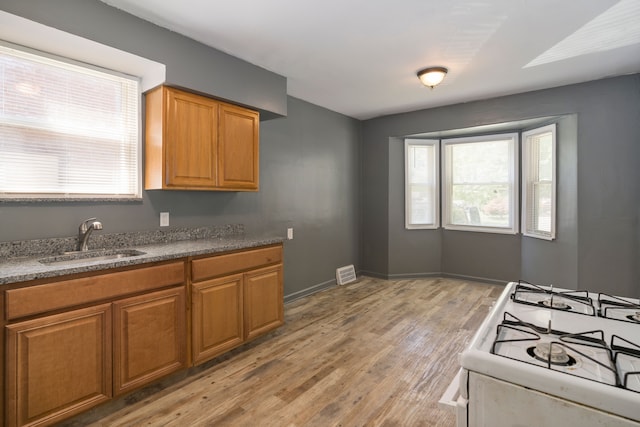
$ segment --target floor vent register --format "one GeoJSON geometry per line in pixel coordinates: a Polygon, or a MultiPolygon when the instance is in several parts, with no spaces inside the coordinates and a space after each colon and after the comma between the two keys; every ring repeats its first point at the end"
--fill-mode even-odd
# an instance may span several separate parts
{"type": "Polygon", "coordinates": [[[344,285],[356,281],[357,277],[355,272],[354,265],[350,265],[341,267],[336,270],[336,278],[338,285],[344,285]]]}

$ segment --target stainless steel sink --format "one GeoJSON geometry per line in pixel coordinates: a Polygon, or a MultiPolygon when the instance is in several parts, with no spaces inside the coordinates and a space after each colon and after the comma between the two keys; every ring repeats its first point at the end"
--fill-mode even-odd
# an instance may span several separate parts
{"type": "Polygon", "coordinates": [[[82,251],[67,253],[60,255],[48,257],[38,260],[41,263],[47,265],[76,265],[99,261],[114,260],[144,255],[146,253],[140,251],[128,249],[122,249],[118,250],[102,250],[82,251]]]}

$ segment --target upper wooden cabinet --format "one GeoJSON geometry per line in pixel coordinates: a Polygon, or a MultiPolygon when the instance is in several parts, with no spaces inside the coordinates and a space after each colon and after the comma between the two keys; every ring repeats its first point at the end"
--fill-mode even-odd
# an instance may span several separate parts
{"type": "Polygon", "coordinates": [[[166,86],[160,86],[146,94],[145,189],[206,190],[237,191],[257,191],[259,175],[259,114],[254,111],[166,86]]]}
{"type": "Polygon", "coordinates": [[[259,148],[258,143],[259,116],[257,112],[228,104],[221,103],[218,112],[219,121],[218,144],[218,185],[223,188],[254,190],[258,189],[259,148]]]}

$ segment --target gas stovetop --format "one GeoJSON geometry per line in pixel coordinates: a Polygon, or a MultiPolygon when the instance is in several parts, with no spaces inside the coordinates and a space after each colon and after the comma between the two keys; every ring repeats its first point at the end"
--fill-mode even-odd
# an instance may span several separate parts
{"type": "Polygon", "coordinates": [[[640,399],[640,323],[637,319],[640,308],[637,300],[584,291],[575,291],[521,282],[510,282],[460,358],[463,369],[476,372],[625,417],[640,421],[638,406],[640,399]]]}

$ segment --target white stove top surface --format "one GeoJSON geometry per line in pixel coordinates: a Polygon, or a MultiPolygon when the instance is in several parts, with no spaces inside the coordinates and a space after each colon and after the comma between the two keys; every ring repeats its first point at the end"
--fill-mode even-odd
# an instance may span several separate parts
{"type": "Polygon", "coordinates": [[[516,326],[501,328],[498,337],[501,342],[495,345],[493,353],[498,355],[571,375],[577,376],[591,380],[603,382],[610,385],[616,385],[616,375],[607,348],[594,347],[572,343],[565,343],[552,334],[540,334],[532,335],[531,329],[516,326]],[[560,353],[567,359],[551,363],[548,359],[548,350],[545,354],[537,349],[538,344],[546,345],[560,353]]]}
{"type": "MultiPolygon", "coordinates": [[[[569,333],[581,333],[597,330],[603,330],[605,343],[610,346],[612,335],[616,335],[640,346],[640,324],[569,312],[542,306],[517,303],[511,300],[511,296],[517,284],[513,282],[508,284],[493,308],[460,358],[462,367],[500,379],[635,420],[640,421],[640,389],[640,375],[627,376],[627,390],[615,386],[615,374],[568,348],[567,353],[573,357],[580,356],[580,361],[571,367],[558,366],[548,369],[548,363],[539,361],[527,355],[526,350],[533,345],[529,342],[506,346],[503,355],[490,354],[497,336],[498,325],[502,323],[507,312],[523,321],[546,329],[551,321],[551,330],[569,333]],[[521,360],[528,358],[527,364],[521,360]]],[[[640,371],[640,361],[621,355],[617,359],[618,369],[624,372],[640,371]]],[[[598,350],[580,348],[580,352],[600,361],[598,350]]],[[[558,341],[557,336],[542,334],[540,340],[545,341],[558,341]]],[[[502,351],[502,344],[498,344],[495,349],[502,351]]],[[[595,299],[597,305],[597,293],[595,299]]]]}
{"type": "MultiPolygon", "coordinates": [[[[620,353],[617,359],[617,364],[618,368],[623,372],[640,372],[640,358],[630,356],[620,353]]],[[[640,373],[635,375],[628,375],[626,378],[626,387],[636,392],[640,393],[640,373]]],[[[640,399],[640,396],[637,398],[640,399]]]]}

